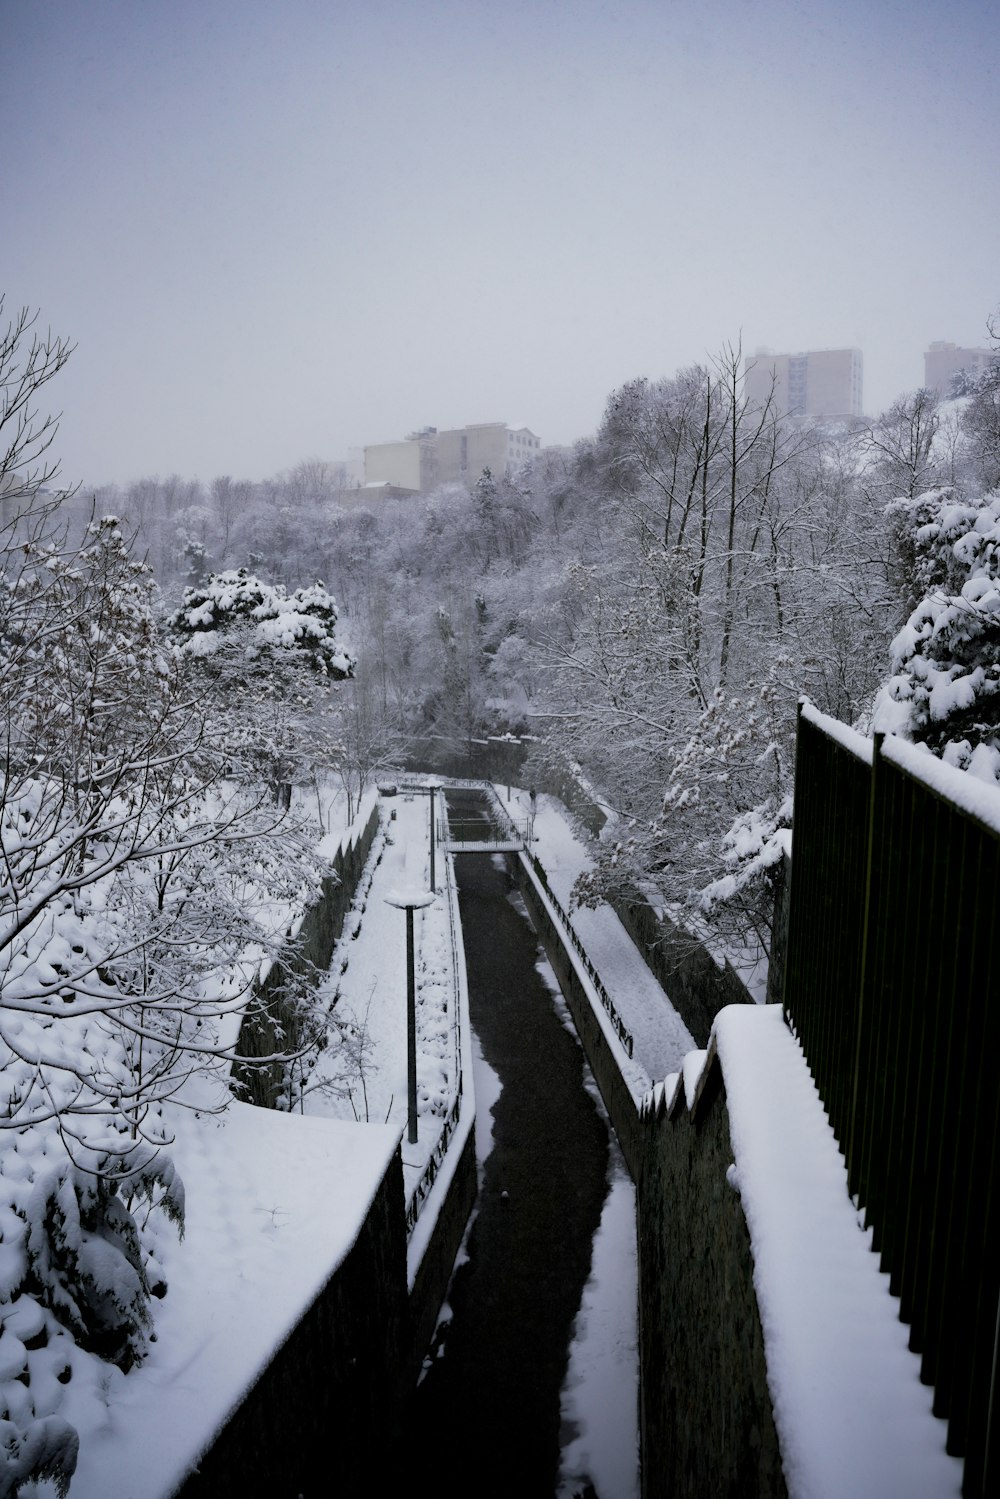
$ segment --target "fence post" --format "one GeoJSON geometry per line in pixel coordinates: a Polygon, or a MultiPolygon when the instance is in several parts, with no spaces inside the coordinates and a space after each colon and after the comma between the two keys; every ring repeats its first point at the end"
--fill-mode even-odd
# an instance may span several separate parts
{"type": "Polygon", "coordinates": [[[868,848],[866,863],[864,907],[860,977],[849,1127],[845,1153],[851,1195],[858,1195],[861,1186],[859,1157],[863,1145],[859,1137],[859,1098],[862,1092],[860,1077],[863,1064],[870,1068],[871,1058],[863,1058],[862,1037],[867,1005],[870,1000],[868,979],[869,951],[876,919],[874,884],[875,841],[877,836],[876,819],[880,792],[882,751],[885,735],[877,731],[873,736],[869,813],[868,848]]]}
{"type": "MultiPolygon", "coordinates": [[[[794,847],[798,789],[803,786],[805,773],[801,726],[803,709],[806,698],[800,695],[797,705],[796,752],[793,784],[795,789],[793,804],[792,853],[793,865],[795,854],[794,847]]],[[[783,1021],[789,1026],[788,987],[789,966],[787,960],[787,940],[786,943],[786,958],[781,1000],[783,1021]]],[[[792,902],[794,898],[794,876],[790,870],[789,874],[790,882],[788,894],[788,932],[792,931],[792,902]]]]}

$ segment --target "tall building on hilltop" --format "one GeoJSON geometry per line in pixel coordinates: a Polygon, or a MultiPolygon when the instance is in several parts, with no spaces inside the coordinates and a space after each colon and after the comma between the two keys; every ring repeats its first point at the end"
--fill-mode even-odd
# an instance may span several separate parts
{"type": "Polygon", "coordinates": [[[813,351],[795,354],[775,354],[762,350],[745,360],[745,392],[753,404],[762,406],[772,393],[777,412],[783,415],[838,419],[860,417],[863,413],[863,361],[860,349],[844,349],[813,351]]]}
{"type": "Polygon", "coordinates": [[[425,428],[410,434],[400,442],[371,445],[364,448],[365,480],[367,485],[387,484],[410,491],[426,493],[443,483],[454,482],[474,483],[488,467],[497,477],[537,454],[540,449],[540,439],[529,428],[496,422],[469,425],[458,429],[425,428]]]}
{"type": "Polygon", "coordinates": [[[954,377],[963,373],[974,380],[986,372],[997,359],[997,355],[991,351],[980,348],[964,348],[950,342],[934,341],[924,355],[924,386],[945,398],[952,396],[954,377]]]}

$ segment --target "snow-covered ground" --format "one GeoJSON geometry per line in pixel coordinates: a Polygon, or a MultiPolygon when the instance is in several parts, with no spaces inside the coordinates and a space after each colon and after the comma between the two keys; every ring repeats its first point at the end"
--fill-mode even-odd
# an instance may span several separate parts
{"type": "MultiPolygon", "coordinates": [[[[305,1117],[233,1103],[221,1114],[222,1082],[207,1077],[188,1086],[185,1108],[170,1109],[171,1157],[185,1186],[186,1222],[183,1242],[169,1224],[151,1219],[157,1259],[169,1290],[155,1305],[155,1337],[146,1360],[125,1375],[58,1335],[28,1354],[34,1403],[77,1429],[81,1451],[71,1493],[84,1499],[165,1494],[206,1447],[352,1245],[407,1120],[405,915],[383,900],[390,886],[427,887],[427,798],[398,798],[374,846],[363,885],[328,980],[341,985],[346,1021],[366,1024],[360,1066],[333,1096],[318,1090],[306,1098],[305,1117]]],[[[465,976],[455,970],[450,922],[455,894],[442,858],[437,902],[417,915],[419,1142],[404,1151],[407,1186],[411,1193],[440,1134],[441,1117],[454,1095],[458,1064],[456,1019],[465,976]]],[[[337,804],[326,791],[318,810],[327,830],[321,852],[331,857],[346,833],[336,831],[337,804]]],[[[424,1239],[450,1172],[444,1170],[425,1209],[424,1239]]],[[[368,797],[354,823],[354,836],[363,827],[374,799],[368,797]]],[[[297,925],[295,912],[276,908],[276,921],[297,925]]],[[[469,1085],[464,1127],[470,1128],[474,1098],[469,1085]]],[[[50,1484],[24,1489],[48,1496],[50,1484]]]]}
{"type": "MultiPolygon", "coordinates": [[[[638,1278],[635,1189],[609,1121],[608,1193],[593,1244],[591,1269],[574,1326],[561,1402],[563,1438],[557,1499],[574,1499],[588,1481],[605,1499],[638,1499],[640,1484],[638,1416],[638,1278]]],[[[575,1036],[576,1029],[551,965],[543,956],[537,966],[565,1028],[575,1036]]],[[[584,1083],[600,1113],[608,1120],[600,1092],[589,1066],[584,1062],[584,1083]]]]}
{"type": "Polygon", "coordinates": [[[563,1429],[573,1434],[562,1448],[559,1495],[569,1499],[579,1493],[582,1481],[588,1479],[603,1499],[638,1499],[639,1487],[636,1213],[635,1188],[612,1136],[608,1194],[594,1241],[591,1271],[574,1328],[562,1398],[563,1429]]]}
{"type": "Polygon", "coordinates": [[[76,1349],[61,1411],[80,1434],[80,1458],[70,1492],[74,1499],[154,1499],[170,1492],[213,1438],[353,1244],[398,1140],[398,1130],[386,1124],[365,1129],[337,1121],[295,1117],[236,1103],[221,1118],[181,1119],[174,1153],[185,1179],[187,1206],[185,1237],[179,1245],[166,1228],[161,1256],[169,1284],[168,1294],[156,1307],[156,1340],[146,1361],[127,1375],[76,1349]]]}
{"type": "MultiPolygon", "coordinates": [[[[334,1017],[345,1038],[322,1053],[309,1081],[304,1111],[336,1118],[394,1122],[401,1131],[407,1122],[406,913],[386,900],[399,891],[410,891],[415,898],[429,892],[429,798],[423,794],[403,794],[381,801],[382,820],[356,898],[320,989],[321,1002],[338,993],[334,1017]]],[[[414,933],[417,1016],[418,1123],[431,1136],[454,1095],[457,1076],[455,1006],[446,864],[443,855],[436,860],[438,893],[431,905],[414,911],[414,933]]]]}

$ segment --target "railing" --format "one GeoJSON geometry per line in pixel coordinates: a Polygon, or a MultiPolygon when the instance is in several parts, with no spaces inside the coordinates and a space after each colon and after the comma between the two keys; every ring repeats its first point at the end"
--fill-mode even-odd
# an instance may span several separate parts
{"type": "Polygon", "coordinates": [[[597,994],[629,1058],[633,1057],[634,1045],[633,1036],[623,1022],[611,997],[606,989],[573,926],[569,916],[550,888],[545,870],[537,856],[531,853],[528,857],[545,893],[546,898],[567,934],[574,949],[580,959],[597,994]]]}
{"type": "Polygon", "coordinates": [[[424,1203],[429,1196],[459,1120],[461,1110],[462,1094],[461,1072],[459,1072],[457,1093],[444,1120],[441,1133],[407,1207],[406,1216],[406,1232],[408,1236],[412,1233],[424,1203]]]}
{"type": "Polygon", "coordinates": [[[444,856],[441,861],[448,900],[448,924],[451,952],[453,1039],[455,1094],[443,1124],[441,1134],[421,1175],[406,1210],[406,1234],[411,1234],[433,1186],[459,1120],[463,1095],[463,1076],[461,1042],[461,968],[456,933],[457,904],[453,882],[452,862],[444,856]]]}
{"type": "Polygon", "coordinates": [[[797,1033],[847,1160],[849,1188],[864,1211],[913,1348],[921,1357],[921,1379],[934,1387],[934,1413],[948,1419],[948,1452],[965,1457],[964,1494],[981,1497],[998,1491],[996,1364],[1000,1303],[1000,1098],[997,1076],[1000,1034],[994,930],[1000,896],[1000,825],[966,793],[975,783],[897,740],[877,738],[874,749],[807,707],[800,713],[785,1011],[797,1033]]]}
{"type": "Polygon", "coordinates": [[[529,824],[509,822],[508,827],[500,826],[495,821],[473,820],[456,820],[449,817],[445,839],[449,845],[461,844],[467,847],[473,846],[484,849],[497,848],[523,847],[528,839],[529,824]]]}

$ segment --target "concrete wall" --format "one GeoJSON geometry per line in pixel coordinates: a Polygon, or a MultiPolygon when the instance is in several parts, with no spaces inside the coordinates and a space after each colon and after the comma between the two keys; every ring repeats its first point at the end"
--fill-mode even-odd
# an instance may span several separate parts
{"type": "MultiPolygon", "coordinates": [[[[294,1008],[283,993],[290,977],[308,980],[328,968],[335,943],[341,934],[378,827],[379,812],[377,803],[358,839],[339,851],[333,862],[336,874],[324,880],[320,899],[306,911],[297,934],[263,980],[256,984],[241,1026],[236,1049],[238,1054],[251,1060],[295,1049],[298,1022],[294,1008]]],[[[273,1107],[283,1084],[284,1068],[282,1062],[242,1066],[236,1061],[232,1070],[234,1080],[240,1085],[242,1099],[262,1107],[273,1107]]]]}
{"type": "Polygon", "coordinates": [[[290,1499],[317,1492],[317,1479],[324,1493],[364,1494],[377,1492],[387,1484],[410,1360],[410,1325],[406,1297],[406,1253],[401,1161],[397,1150],[353,1248],[294,1329],[177,1494],[183,1499],[245,1499],[249,1495],[268,1495],[270,1499],[290,1499]]]}
{"type": "Polygon", "coordinates": [[[763,1338],[753,1284],[749,1237],[738,1193],[727,1183],[726,1170],[733,1160],[721,1068],[712,1063],[696,1107],[689,1113],[682,1098],[670,1117],[663,1106],[643,1115],[643,1138],[638,1180],[638,1216],[643,1499],[736,1499],[787,1499],[766,1377],[763,1338]]]}
{"type": "Polygon", "coordinates": [[[706,948],[695,938],[675,925],[667,916],[659,918],[640,891],[635,890],[613,900],[613,907],[652,971],[687,1026],[699,1048],[706,1048],[715,1015],[728,1004],[753,1003],[752,997],[728,959],[721,968],[706,948]]]}
{"type": "Polygon", "coordinates": [[[524,855],[518,855],[516,861],[518,885],[548,958],[555,972],[592,1072],[596,1080],[631,1174],[636,1178],[641,1156],[641,1136],[639,1115],[635,1101],[620,1072],[614,1046],[608,1039],[595,1013],[559,927],[539,897],[524,855]]]}
{"type": "MultiPolygon", "coordinates": [[[[365,483],[384,482],[406,490],[420,491],[425,488],[423,481],[427,468],[427,459],[424,452],[425,445],[415,438],[396,442],[366,446],[364,450],[365,483]]],[[[434,487],[428,483],[427,488],[434,487]]]]}
{"type": "Polygon", "coordinates": [[[446,1199],[439,1212],[434,1229],[415,1276],[410,1296],[410,1334],[409,1359],[406,1374],[409,1389],[415,1385],[424,1356],[430,1346],[441,1307],[445,1299],[465,1230],[477,1196],[478,1184],[475,1145],[475,1128],[468,1132],[446,1199]]]}

